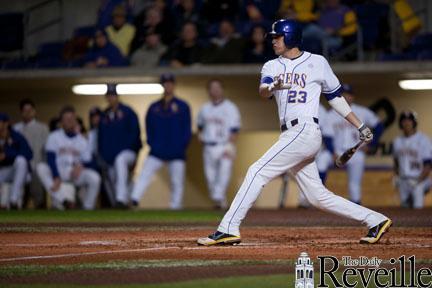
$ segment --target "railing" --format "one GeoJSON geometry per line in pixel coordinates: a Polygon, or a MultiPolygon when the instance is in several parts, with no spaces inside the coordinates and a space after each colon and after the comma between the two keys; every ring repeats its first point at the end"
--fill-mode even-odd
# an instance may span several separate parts
{"type": "Polygon", "coordinates": [[[28,37],[45,30],[55,25],[60,25],[59,34],[59,38],[63,37],[62,36],[63,31],[63,0],[47,0],[31,6],[25,10],[24,15],[24,55],[28,56],[29,51],[28,50],[28,46],[27,41],[28,37]],[[58,6],[58,13],[53,13],[54,18],[50,19],[46,19],[46,21],[34,27],[30,27],[30,23],[32,14],[43,9],[46,9],[49,5],[57,2],[58,6]]]}

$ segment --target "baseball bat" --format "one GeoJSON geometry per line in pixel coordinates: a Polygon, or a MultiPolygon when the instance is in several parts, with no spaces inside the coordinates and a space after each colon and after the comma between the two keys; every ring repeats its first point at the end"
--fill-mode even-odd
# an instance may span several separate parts
{"type": "Polygon", "coordinates": [[[356,145],[348,149],[343,153],[337,157],[335,161],[335,165],[340,168],[346,164],[352,157],[354,154],[358,149],[364,142],[365,141],[359,141],[356,145]]]}

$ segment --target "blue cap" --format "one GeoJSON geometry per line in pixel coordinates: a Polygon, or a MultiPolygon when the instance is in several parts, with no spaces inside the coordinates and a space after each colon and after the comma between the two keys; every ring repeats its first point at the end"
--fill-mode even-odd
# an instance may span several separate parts
{"type": "Polygon", "coordinates": [[[0,112],[0,121],[3,122],[8,122],[9,120],[9,116],[5,113],[0,112]]]}
{"type": "Polygon", "coordinates": [[[354,94],[353,88],[350,84],[344,83],[343,85],[342,83],[343,92],[350,94],[354,94]]]}
{"type": "Polygon", "coordinates": [[[160,83],[162,84],[166,82],[175,82],[175,76],[171,73],[165,73],[160,76],[160,83]]]}
{"type": "Polygon", "coordinates": [[[117,90],[116,88],[117,84],[109,83],[111,84],[107,84],[107,90],[106,95],[118,95],[117,90]]]}

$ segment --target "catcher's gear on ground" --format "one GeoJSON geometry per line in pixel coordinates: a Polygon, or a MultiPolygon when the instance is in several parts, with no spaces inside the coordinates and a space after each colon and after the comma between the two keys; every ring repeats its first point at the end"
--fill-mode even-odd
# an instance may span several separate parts
{"type": "Polygon", "coordinates": [[[206,246],[219,245],[231,245],[238,244],[242,241],[241,240],[240,236],[237,236],[224,233],[217,231],[213,234],[212,234],[207,237],[198,239],[197,242],[198,245],[206,246]]]}
{"type": "Polygon", "coordinates": [[[392,224],[392,220],[388,219],[376,226],[369,229],[368,234],[360,239],[360,243],[363,244],[373,244],[378,242],[384,234],[388,231],[392,224]]]}

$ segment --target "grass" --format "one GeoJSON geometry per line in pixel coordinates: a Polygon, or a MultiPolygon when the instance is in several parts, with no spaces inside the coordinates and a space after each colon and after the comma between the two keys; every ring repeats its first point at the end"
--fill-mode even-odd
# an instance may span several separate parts
{"type": "Polygon", "coordinates": [[[205,223],[217,221],[221,219],[222,215],[220,211],[194,210],[173,211],[167,210],[140,210],[136,211],[126,210],[107,210],[85,211],[80,210],[62,211],[56,211],[52,210],[48,211],[36,210],[25,210],[21,211],[0,211],[0,222],[3,223],[89,223],[95,222],[100,223],[124,223],[128,222],[153,223],[200,223],[205,223]]]}

